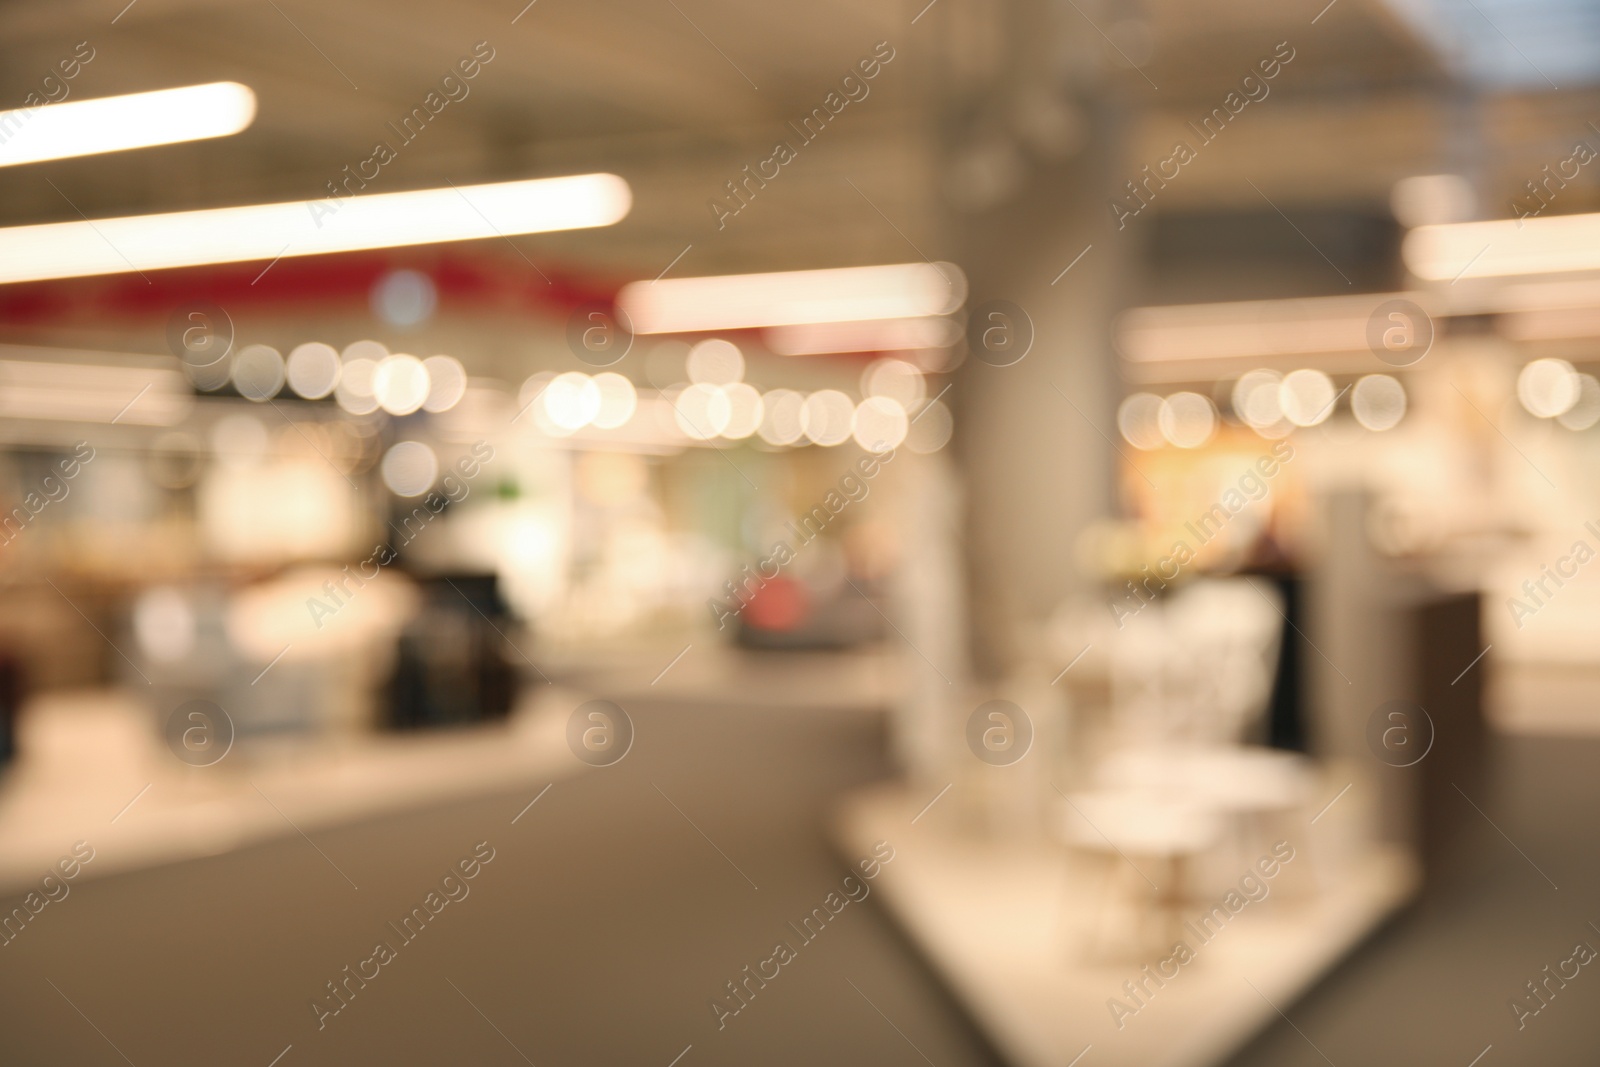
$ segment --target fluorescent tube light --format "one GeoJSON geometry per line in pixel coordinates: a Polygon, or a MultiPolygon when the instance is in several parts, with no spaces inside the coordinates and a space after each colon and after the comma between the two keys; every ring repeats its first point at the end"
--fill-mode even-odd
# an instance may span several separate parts
{"type": "Polygon", "coordinates": [[[1600,214],[1575,215],[1422,226],[1408,232],[1402,246],[1403,259],[1413,275],[1429,280],[1453,281],[1460,279],[1600,270],[1600,214]]]}
{"type": "Polygon", "coordinates": [[[934,349],[951,346],[959,339],[961,331],[957,322],[948,318],[930,317],[917,319],[873,320],[854,322],[811,324],[777,327],[767,332],[766,342],[775,353],[787,356],[934,349]]]}
{"type": "Polygon", "coordinates": [[[636,334],[677,333],[933,316],[958,311],[966,297],[966,279],[959,268],[949,263],[914,263],[792,272],[675,279],[630,283],[619,293],[618,302],[636,334]]]}
{"type": "Polygon", "coordinates": [[[0,167],[233,135],[248,127],[256,115],[256,98],[251,89],[233,81],[206,84],[64,103],[0,112],[0,167]]]}
{"type": "Polygon", "coordinates": [[[349,197],[335,201],[337,211],[311,211],[327,207],[325,201],[304,201],[0,228],[0,283],[86,276],[448,242],[611,225],[626,216],[632,204],[629,184],[615,174],[597,174],[349,197]]]}
{"type": "Polygon", "coordinates": [[[1126,360],[1138,362],[1247,358],[1367,351],[1369,321],[1376,310],[1386,302],[1402,299],[1421,304],[1430,302],[1423,293],[1382,293],[1350,296],[1135,308],[1124,313],[1115,324],[1119,347],[1126,360]]]}
{"type": "Polygon", "coordinates": [[[177,370],[150,365],[120,366],[65,360],[52,361],[0,358],[0,420],[48,420],[164,426],[179,423],[193,405],[188,383],[177,370]]]}

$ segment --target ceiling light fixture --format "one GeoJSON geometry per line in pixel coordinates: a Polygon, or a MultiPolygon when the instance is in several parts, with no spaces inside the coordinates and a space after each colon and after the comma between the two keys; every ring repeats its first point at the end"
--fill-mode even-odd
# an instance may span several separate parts
{"type": "Polygon", "coordinates": [[[768,332],[765,341],[776,354],[787,356],[845,353],[901,351],[944,348],[955,344],[961,333],[959,324],[953,319],[936,317],[923,318],[796,325],[776,328],[768,332]]]}
{"type": "Polygon", "coordinates": [[[1345,352],[1369,352],[1368,327],[1374,313],[1385,303],[1401,299],[1419,302],[1420,293],[1377,293],[1363,295],[1133,308],[1121,315],[1116,322],[1117,344],[1126,359],[1137,362],[1300,356],[1345,352]]]}
{"type": "Polygon", "coordinates": [[[1409,270],[1418,277],[1432,281],[1558,273],[1600,270],[1600,213],[1539,218],[1515,219],[1423,226],[1409,231],[1402,245],[1402,256],[1409,270]]]}
{"type": "Polygon", "coordinates": [[[950,263],[914,263],[788,272],[673,279],[631,283],[622,289],[617,300],[638,334],[681,333],[932,316],[952,313],[962,307],[967,289],[965,275],[950,263]]]}
{"type": "Polygon", "coordinates": [[[235,82],[217,82],[184,87],[137,93],[0,112],[0,130],[9,135],[0,140],[0,167],[17,165],[227,136],[241,132],[251,125],[256,113],[256,96],[249,87],[235,82]]]}
{"type": "MultiPolygon", "coordinates": [[[[131,425],[170,426],[182,421],[192,406],[192,395],[187,380],[170,366],[171,361],[120,355],[124,363],[94,363],[56,349],[6,347],[3,351],[19,353],[23,358],[0,357],[0,422],[42,420],[131,425]]],[[[103,357],[108,353],[83,353],[103,357]]]]}
{"type": "Polygon", "coordinates": [[[0,228],[0,283],[76,277],[428,244],[613,225],[627,215],[633,201],[627,181],[615,175],[600,173],[564,177],[359,196],[341,200],[338,214],[316,219],[303,201],[0,228]]]}

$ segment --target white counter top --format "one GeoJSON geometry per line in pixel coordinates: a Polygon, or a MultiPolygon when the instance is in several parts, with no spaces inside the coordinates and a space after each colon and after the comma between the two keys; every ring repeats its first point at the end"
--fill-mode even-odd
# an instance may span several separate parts
{"type": "MultiPolygon", "coordinates": [[[[1113,996],[1128,1001],[1123,982],[1140,977],[1139,962],[1091,963],[1064,932],[1064,915],[1094,913],[1097,885],[1072,875],[1061,849],[1021,840],[999,841],[963,832],[931,814],[911,824],[929,797],[889,786],[852,796],[839,812],[835,836],[847,856],[868,855],[875,841],[888,841],[898,853],[877,881],[881,899],[1003,1055],[1018,1067],[1065,1067],[1092,1045],[1084,1067],[1212,1067],[1239,1049],[1412,895],[1418,880],[1413,862],[1398,852],[1372,849],[1347,860],[1331,890],[1246,908],[1131,1017],[1123,1015],[1120,1030],[1107,1003],[1113,996]]],[[[1304,863],[1315,863],[1316,827],[1307,827],[1304,863]]]]}
{"type": "Polygon", "coordinates": [[[566,748],[565,716],[580,699],[540,686],[506,723],[448,731],[360,738],[331,744],[272,750],[240,743],[213,767],[188,767],[165,749],[138,697],[109,690],[48,694],[25,709],[19,759],[0,780],[0,894],[9,895],[36,885],[75,841],[87,841],[97,852],[81,877],[93,877],[214,854],[260,841],[525,785],[530,800],[548,784],[587,769],[566,748]]]}

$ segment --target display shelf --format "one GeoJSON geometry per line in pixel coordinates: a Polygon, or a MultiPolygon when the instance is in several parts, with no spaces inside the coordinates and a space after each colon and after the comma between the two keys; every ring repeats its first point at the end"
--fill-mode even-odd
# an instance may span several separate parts
{"type": "Polygon", "coordinates": [[[241,742],[213,767],[186,767],[165,750],[149,725],[149,712],[137,700],[114,690],[51,694],[28,709],[22,755],[0,783],[0,897],[33,890],[77,840],[96,850],[81,876],[91,878],[218,854],[274,838],[309,833],[378,816],[525,787],[530,799],[547,785],[585,770],[566,745],[563,702],[524,703],[508,722],[445,732],[374,736],[269,750],[241,742]]]}
{"type": "MultiPolygon", "coordinates": [[[[1123,983],[1143,979],[1142,964],[1156,964],[1159,956],[1104,963],[1088,961],[1074,930],[1100,906],[1101,883],[1071,866],[1065,849],[1040,842],[987,838],[959,828],[960,819],[918,815],[929,799],[896,786],[854,793],[839,807],[833,829],[836,843],[849,858],[869,854],[874,843],[887,840],[897,851],[875,885],[880,899],[1004,1057],[1018,1067],[1062,1067],[1084,1054],[1085,1067],[1213,1067],[1241,1048],[1408,900],[1419,885],[1415,864],[1404,852],[1382,846],[1340,852],[1336,865],[1317,853],[1319,828],[1308,825],[1297,858],[1317,876],[1241,910],[1207,942],[1185,937],[1195,957],[1146,998],[1136,1014],[1114,1015],[1108,1001],[1134,1006],[1123,983]]],[[[962,798],[947,795],[941,803],[957,811],[962,798]]],[[[1190,904],[1186,916],[1205,911],[1208,904],[1190,904]]]]}
{"type": "Polygon", "coordinates": [[[589,647],[582,650],[540,649],[534,656],[558,682],[626,704],[631,700],[740,708],[763,712],[858,711],[877,716],[904,693],[904,668],[893,650],[879,644],[851,650],[757,651],[730,647],[711,637],[691,642],[589,647]]]}

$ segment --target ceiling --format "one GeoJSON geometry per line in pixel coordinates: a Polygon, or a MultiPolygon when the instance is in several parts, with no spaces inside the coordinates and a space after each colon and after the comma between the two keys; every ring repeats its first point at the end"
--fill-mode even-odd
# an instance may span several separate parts
{"type": "MultiPolygon", "coordinates": [[[[635,212],[615,228],[487,242],[478,254],[514,267],[520,260],[608,279],[897,261],[937,255],[959,213],[942,178],[972,138],[1015,138],[1041,98],[1063,113],[1108,102],[1122,116],[1116,145],[1070,144],[1069,152],[1109,152],[1137,166],[1170,149],[1172,131],[1213,107],[1284,40],[1296,50],[1265,103],[1161,207],[1169,211],[1237,210],[1255,197],[1246,178],[1284,203],[1329,207],[1380,200],[1395,177],[1430,170],[1488,144],[1503,185],[1580,132],[1589,95],[1544,96],[1547,87],[1472,84],[1415,4],[1402,11],[1380,0],[1147,0],[1141,3],[1094,0],[827,0],[792,7],[707,0],[469,0],[347,0],[36,0],[8,5],[0,51],[0,100],[19,104],[81,40],[95,52],[70,85],[75,99],[229,78],[252,86],[261,106],[254,127],[234,138],[0,170],[0,225],[259,201],[317,199],[345,165],[360,161],[480,40],[494,51],[461,100],[452,103],[372,182],[372,192],[593,170],[620,172],[635,187],[635,212]],[[721,227],[709,203],[780,140],[884,40],[895,53],[857,101],[721,227]],[[1463,93],[1472,97],[1467,149],[1454,136],[1463,93]]],[[[1540,11],[1570,11],[1569,25],[1588,33],[1588,14],[1572,0],[1541,0],[1540,11]]],[[[1522,47],[1557,62],[1530,27],[1522,47]]]]}

